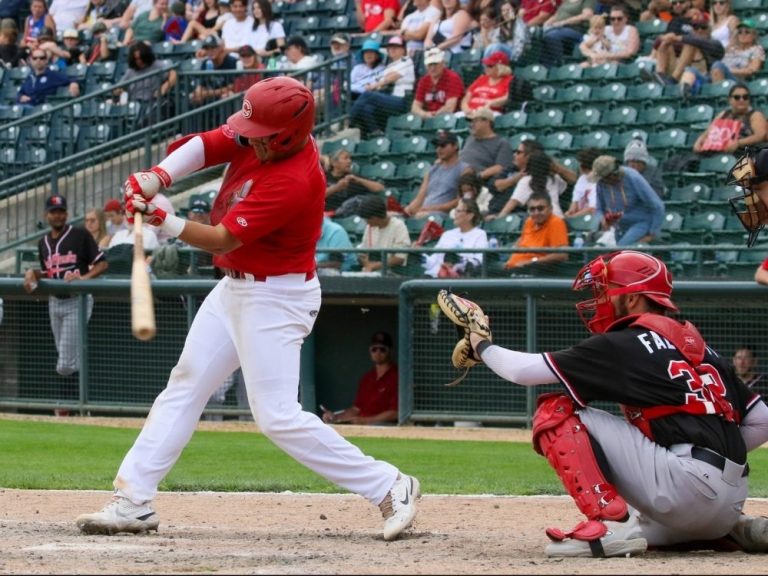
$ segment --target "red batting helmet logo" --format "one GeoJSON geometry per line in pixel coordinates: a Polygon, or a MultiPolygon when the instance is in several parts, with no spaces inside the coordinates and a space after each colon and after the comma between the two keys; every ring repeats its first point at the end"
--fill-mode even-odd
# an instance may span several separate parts
{"type": "Polygon", "coordinates": [[[251,118],[253,110],[250,102],[248,99],[244,99],[242,109],[242,114],[244,118],[249,119],[251,118]]]}

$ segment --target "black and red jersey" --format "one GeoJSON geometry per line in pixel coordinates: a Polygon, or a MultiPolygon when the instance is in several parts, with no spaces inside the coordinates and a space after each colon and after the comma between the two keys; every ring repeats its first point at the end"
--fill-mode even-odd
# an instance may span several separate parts
{"type": "Polygon", "coordinates": [[[44,277],[50,279],[64,279],[65,273],[78,271],[81,275],[85,275],[89,270],[91,266],[104,259],[104,253],[101,251],[90,233],[84,229],[66,225],[63,229],[61,235],[54,239],[49,231],[38,243],[39,258],[44,277]]]}
{"type": "Polygon", "coordinates": [[[583,407],[594,401],[616,402],[622,405],[642,408],[685,406],[685,410],[650,420],[650,431],[655,442],[666,447],[680,443],[689,443],[712,450],[738,463],[746,462],[746,448],[737,425],[760,397],[738,379],[730,363],[708,347],[700,365],[694,368],[670,341],[647,328],[631,326],[623,329],[593,336],[566,350],[544,354],[545,360],[577,404],[583,407]],[[732,408],[732,418],[724,418],[712,404],[712,397],[732,408]]]}

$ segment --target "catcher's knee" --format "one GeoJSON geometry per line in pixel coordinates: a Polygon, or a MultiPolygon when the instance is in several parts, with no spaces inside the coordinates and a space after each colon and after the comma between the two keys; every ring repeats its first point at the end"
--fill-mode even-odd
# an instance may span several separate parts
{"type": "Polygon", "coordinates": [[[574,403],[568,396],[554,393],[542,395],[537,402],[537,409],[533,418],[533,445],[537,452],[545,456],[560,478],[565,488],[574,499],[578,507],[589,519],[622,520],[628,512],[626,503],[612,484],[608,482],[597,461],[588,431],[576,413],[574,403]]]}

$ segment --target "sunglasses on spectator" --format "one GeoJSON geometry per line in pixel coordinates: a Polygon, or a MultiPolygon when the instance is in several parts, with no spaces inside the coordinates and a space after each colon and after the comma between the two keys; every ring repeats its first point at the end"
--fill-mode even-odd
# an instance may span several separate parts
{"type": "Polygon", "coordinates": [[[33,56],[35,55],[31,56],[31,60],[45,60],[48,58],[45,56],[33,56]]]}
{"type": "Polygon", "coordinates": [[[704,23],[700,24],[694,24],[693,27],[694,30],[705,30],[709,28],[710,27],[706,24],[702,24],[704,23]]]}
{"type": "Polygon", "coordinates": [[[371,346],[369,349],[371,353],[386,353],[388,350],[388,348],[384,346],[371,346]]]}
{"type": "Polygon", "coordinates": [[[750,100],[750,95],[748,94],[733,94],[731,97],[735,100],[739,100],[748,101],[750,100]]]}
{"type": "Polygon", "coordinates": [[[749,28],[738,28],[737,31],[740,34],[744,34],[748,33],[751,34],[752,32],[753,31],[749,28]]]}
{"type": "Polygon", "coordinates": [[[614,16],[610,17],[610,19],[611,22],[618,22],[623,21],[626,19],[622,16],[614,16]]]}
{"type": "Polygon", "coordinates": [[[534,205],[526,207],[529,213],[542,212],[546,211],[547,207],[546,205],[534,205]]]}

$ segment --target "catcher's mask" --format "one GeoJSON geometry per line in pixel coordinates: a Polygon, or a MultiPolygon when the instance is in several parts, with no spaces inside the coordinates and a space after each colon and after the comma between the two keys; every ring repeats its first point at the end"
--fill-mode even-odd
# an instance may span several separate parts
{"type": "Polygon", "coordinates": [[[768,221],[768,210],[753,189],[753,186],[768,180],[768,149],[759,150],[752,148],[747,148],[744,154],[739,158],[731,169],[728,176],[728,183],[738,185],[742,190],[744,194],[728,199],[732,209],[748,233],[747,246],[751,247],[755,242],[760,232],[768,221]]]}
{"type": "Polygon", "coordinates": [[[617,320],[611,296],[633,293],[640,293],[662,306],[674,312],[678,310],[670,298],[672,290],[672,277],[664,263],[658,259],[642,252],[623,250],[595,258],[580,270],[573,284],[573,290],[592,289],[594,298],[577,303],[576,307],[582,321],[591,333],[603,333],[617,320]]]}

